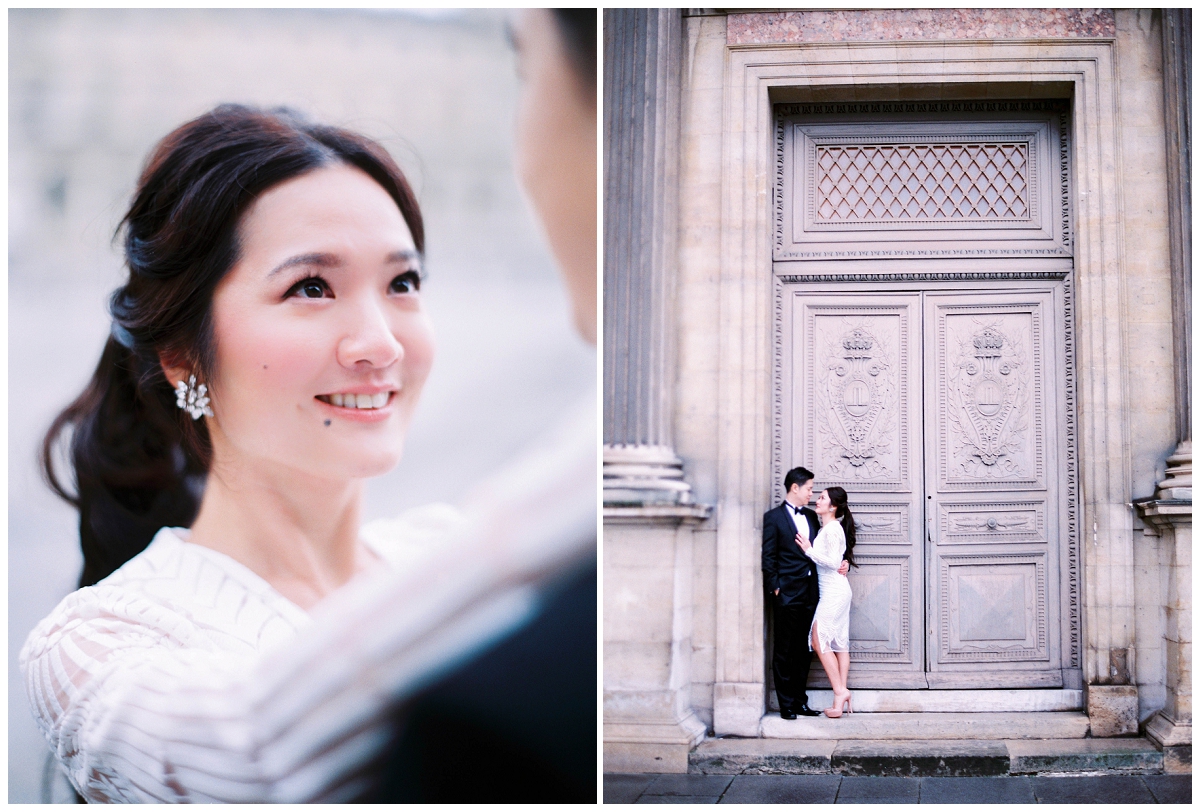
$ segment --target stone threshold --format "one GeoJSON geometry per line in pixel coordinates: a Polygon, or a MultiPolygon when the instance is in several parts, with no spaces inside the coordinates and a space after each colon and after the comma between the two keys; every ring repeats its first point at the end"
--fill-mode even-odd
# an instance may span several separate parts
{"type": "Polygon", "coordinates": [[[689,774],[722,775],[803,775],[888,776],[899,777],[938,776],[947,777],[1097,773],[1122,774],[1157,774],[1163,772],[1163,754],[1147,739],[1066,739],[978,740],[967,739],[911,740],[788,740],[782,739],[706,739],[688,755],[689,774]]]}
{"type": "Polygon", "coordinates": [[[1089,734],[1089,717],[1079,711],[1049,712],[857,713],[844,714],[841,718],[799,717],[794,720],[784,720],[775,712],[761,718],[759,735],[766,739],[823,740],[981,740],[1044,739],[1081,739],[1089,734]]]}
{"type": "MultiPolygon", "coordinates": [[[[958,712],[962,713],[997,712],[1055,712],[1085,710],[1086,700],[1082,689],[927,689],[913,690],[853,689],[853,705],[857,712],[877,713],[958,712]]],[[[817,709],[832,706],[833,695],[830,689],[808,688],[809,705],[817,709]]]]}

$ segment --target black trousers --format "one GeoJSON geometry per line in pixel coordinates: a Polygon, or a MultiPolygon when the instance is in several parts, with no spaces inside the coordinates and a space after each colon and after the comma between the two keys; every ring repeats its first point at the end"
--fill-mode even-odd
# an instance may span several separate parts
{"type": "Polygon", "coordinates": [[[774,603],[774,638],[773,671],[775,688],[781,711],[795,710],[808,703],[806,687],[812,656],[808,642],[816,605],[782,605],[777,596],[772,596],[774,603]]]}

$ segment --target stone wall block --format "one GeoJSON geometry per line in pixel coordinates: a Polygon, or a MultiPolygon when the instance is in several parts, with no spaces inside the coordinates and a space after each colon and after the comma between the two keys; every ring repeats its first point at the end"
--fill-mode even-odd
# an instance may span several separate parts
{"type": "Polygon", "coordinates": [[[1138,695],[1136,685],[1090,685],[1087,689],[1087,708],[1092,736],[1097,737],[1135,736],[1138,732],[1138,695]]]}

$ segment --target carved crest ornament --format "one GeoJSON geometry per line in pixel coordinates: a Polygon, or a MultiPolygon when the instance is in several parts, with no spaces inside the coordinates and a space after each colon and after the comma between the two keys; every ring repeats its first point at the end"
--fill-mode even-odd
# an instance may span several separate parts
{"type": "Polygon", "coordinates": [[[1028,367],[1024,351],[1018,342],[1002,333],[997,325],[983,325],[957,348],[957,357],[947,360],[946,419],[952,438],[952,476],[985,479],[1019,478],[1025,476],[1019,458],[1028,425],[1029,405],[1028,367]]]}
{"type": "Polygon", "coordinates": [[[876,337],[863,326],[857,326],[826,346],[823,376],[816,386],[817,422],[825,464],[824,479],[869,480],[894,477],[895,473],[883,458],[891,449],[891,440],[895,436],[897,415],[896,377],[890,353],[876,337]]]}

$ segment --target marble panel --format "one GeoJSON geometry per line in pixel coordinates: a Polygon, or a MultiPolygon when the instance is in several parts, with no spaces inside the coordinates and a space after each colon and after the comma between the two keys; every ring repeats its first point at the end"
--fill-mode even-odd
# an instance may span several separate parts
{"type": "Polygon", "coordinates": [[[729,45],[816,42],[968,39],[1069,38],[1107,38],[1116,35],[1115,15],[1108,9],[881,9],[845,11],[821,10],[730,13],[727,36],[729,45]]]}

